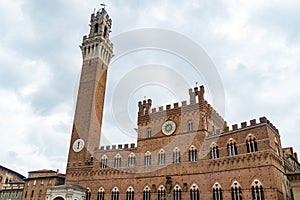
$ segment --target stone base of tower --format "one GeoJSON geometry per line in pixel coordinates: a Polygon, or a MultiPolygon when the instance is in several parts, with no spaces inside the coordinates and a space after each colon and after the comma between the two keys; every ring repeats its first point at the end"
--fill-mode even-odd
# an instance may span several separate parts
{"type": "Polygon", "coordinates": [[[86,189],[76,185],[66,184],[67,185],[63,185],[48,187],[47,189],[46,196],[46,200],[83,200],[85,199],[85,195],[86,189]]]}

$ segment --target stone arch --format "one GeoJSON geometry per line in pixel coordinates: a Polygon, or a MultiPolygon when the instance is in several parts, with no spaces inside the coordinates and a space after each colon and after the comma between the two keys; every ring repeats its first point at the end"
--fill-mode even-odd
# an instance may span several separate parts
{"type": "Polygon", "coordinates": [[[236,140],[232,138],[229,138],[227,142],[227,144],[231,144],[236,143],[236,140]]]}
{"type": "Polygon", "coordinates": [[[151,191],[151,188],[148,184],[144,186],[143,189],[145,191],[151,191]]]}
{"type": "Polygon", "coordinates": [[[98,192],[104,192],[105,191],[103,187],[100,187],[98,190],[98,192]]]}
{"type": "Polygon", "coordinates": [[[117,186],[114,186],[112,190],[113,191],[118,191],[119,193],[119,190],[117,186]]]}
{"type": "Polygon", "coordinates": [[[127,191],[134,191],[134,188],[131,186],[130,185],[127,189],[127,191]]]}
{"type": "Polygon", "coordinates": [[[254,179],[251,185],[252,186],[260,186],[258,187],[263,186],[261,182],[257,179],[254,179]]]}
{"type": "Polygon", "coordinates": [[[135,157],[135,153],[131,152],[128,157],[135,157]]]}
{"type": "Polygon", "coordinates": [[[66,200],[61,196],[57,196],[52,200],[66,200]]]}
{"type": "Polygon", "coordinates": [[[180,190],[182,189],[178,183],[176,183],[174,187],[173,188],[173,189],[180,190]]]}
{"type": "Polygon", "coordinates": [[[246,136],[245,141],[246,142],[248,140],[252,139],[256,139],[256,136],[251,133],[250,133],[246,136]]]}
{"type": "Polygon", "coordinates": [[[211,148],[216,147],[218,147],[217,143],[213,142],[212,142],[210,146],[211,148]]]}
{"type": "Polygon", "coordinates": [[[218,188],[222,188],[222,186],[217,182],[215,182],[213,186],[213,188],[216,188],[214,189],[218,188]]]}

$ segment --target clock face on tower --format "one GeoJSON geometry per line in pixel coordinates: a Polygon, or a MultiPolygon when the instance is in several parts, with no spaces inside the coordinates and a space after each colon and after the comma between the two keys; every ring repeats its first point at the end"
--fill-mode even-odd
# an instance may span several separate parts
{"type": "Polygon", "coordinates": [[[164,122],[164,124],[162,126],[162,130],[163,134],[168,135],[170,135],[174,133],[176,129],[176,125],[174,121],[169,120],[169,121],[164,122]]]}
{"type": "Polygon", "coordinates": [[[73,151],[76,152],[80,152],[84,147],[84,140],[80,139],[78,139],[74,141],[73,146],[73,151]]]}

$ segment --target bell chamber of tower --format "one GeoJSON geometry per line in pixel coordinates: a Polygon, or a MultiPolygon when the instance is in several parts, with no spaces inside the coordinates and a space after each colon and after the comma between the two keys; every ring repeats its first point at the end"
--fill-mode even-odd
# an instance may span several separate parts
{"type": "Polygon", "coordinates": [[[90,32],[88,36],[84,36],[83,38],[83,42],[81,48],[82,52],[83,60],[86,60],[94,58],[100,58],[106,66],[107,67],[112,57],[113,50],[113,46],[110,40],[109,41],[109,36],[111,31],[112,21],[104,8],[102,9],[95,14],[94,12],[91,16],[90,23],[90,32]]]}

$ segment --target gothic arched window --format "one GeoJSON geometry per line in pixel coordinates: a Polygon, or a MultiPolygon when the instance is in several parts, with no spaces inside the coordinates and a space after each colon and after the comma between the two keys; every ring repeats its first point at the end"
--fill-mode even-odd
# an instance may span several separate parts
{"type": "Polygon", "coordinates": [[[234,139],[230,138],[227,143],[227,146],[228,156],[233,156],[237,155],[237,150],[236,141],[234,139]]]}
{"type": "Polygon", "coordinates": [[[210,154],[212,159],[220,158],[219,157],[219,152],[217,144],[213,142],[211,145],[210,150],[210,154]]]}
{"type": "Polygon", "coordinates": [[[85,200],[90,200],[91,198],[91,192],[90,188],[87,188],[86,193],[85,191],[85,196],[86,196],[85,200]]]}
{"type": "Polygon", "coordinates": [[[105,194],[104,189],[102,186],[100,189],[99,187],[98,193],[97,200],[104,200],[104,196],[105,194]]]}
{"type": "Polygon", "coordinates": [[[249,134],[246,139],[247,153],[255,152],[259,149],[257,149],[257,145],[255,136],[254,136],[251,134],[249,134]]]}
{"type": "Polygon", "coordinates": [[[164,165],[166,162],[165,158],[166,159],[165,151],[162,149],[161,148],[158,154],[158,165],[164,165]]]}
{"type": "Polygon", "coordinates": [[[148,150],[145,154],[144,161],[145,166],[150,166],[151,164],[151,154],[148,150]]]}
{"type": "Polygon", "coordinates": [[[107,26],[104,27],[104,32],[103,37],[106,38],[108,30],[107,26]]]}
{"type": "Polygon", "coordinates": [[[180,161],[180,151],[178,147],[176,147],[173,151],[173,163],[179,163],[180,161]]]}
{"type": "Polygon", "coordinates": [[[200,198],[200,194],[199,187],[195,184],[193,184],[190,189],[190,200],[199,200],[200,198]]]}
{"type": "Polygon", "coordinates": [[[189,120],[188,123],[188,131],[193,131],[193,121],[189,120]]]}
{"type": "Polygon", "coordinates": [[[126,200],[134,200],[134,190],[132,186],[131,186],[127,189],[126,194],[126,200]]]}
{"type": "Polygon", "coordinates": [[[151,138],[152,136],[152,130],[153,129],[149,128],[147,130],[147,138],[151,138]]]}
{"type": "Polygon", "coordinates": [[[165,187],[162,185],[160,186],[159,187],[157,195],[158,193],[158,200],[165,200],[166,196],[166,194],[165,187]]]}
{"type": "Polygon", "coordinates": [[[197,161],[197,150],[194,145],[191,145],[189,149],[189,161],[192,162],[197,161]]]}
{"type": "Polygon", "coordinates": [[[151,192],[149,186],[147,186],[144,188],[143,195],[143,200],[150,200],[151,194],[151,192]]]}
{"type": "Polygon", "coordinates": [[[231,187],[232,200],[242,200],[242,192],[240,184],[236,181],[234,181],[231,187]]]}
{"type": "Polygon", "coordinates": [[[99,25],[97,22],[94,27],[94,33],[98,33],[99,25]]]}
{"type": "Polygon", "coordinates": [[[107,168],[108,160],[108,159],[107,155],[103,155],[101,159],[101,167],[102,169],[107,168]]]}
{"type": "Polygon", "coordinates": [[[177,184],[176,184],[173,190],[173,200],[182,200],[182,192],[181,187],[177,184]]]}
{"type": "Polygon", "coordinates": [[[264,197],[264,192],[263,187],[260,181],[256,179],[255,179],[252,184],[251,186],[252,194],[252,199],[255,200],[262,200],[266,199],[264,197]]]}
{"type": "Polygon", "coordinates": [[[222,189],[219,183],[217,182],[216,182],[213,187],[213,200],[221,200],[223,199],[222,194],[222,189]]]}
{"type": "Polygon", "coordinates": [[[119,200],[119,189],[115,186],[112,191],[112,193],[111,200],[119,200]]]}
{"type": "Polygon", "coordinates": [[[114,159],[114,168],[120,168],[121,166],[121,155],[119,154],[117,154],[114,159]]]}
{"type": "Polygon", "coordinates": [[[130,153],[128,157],[128,167],[135,167],[136,163],[136,157],[134,153],[130,153]]]}

